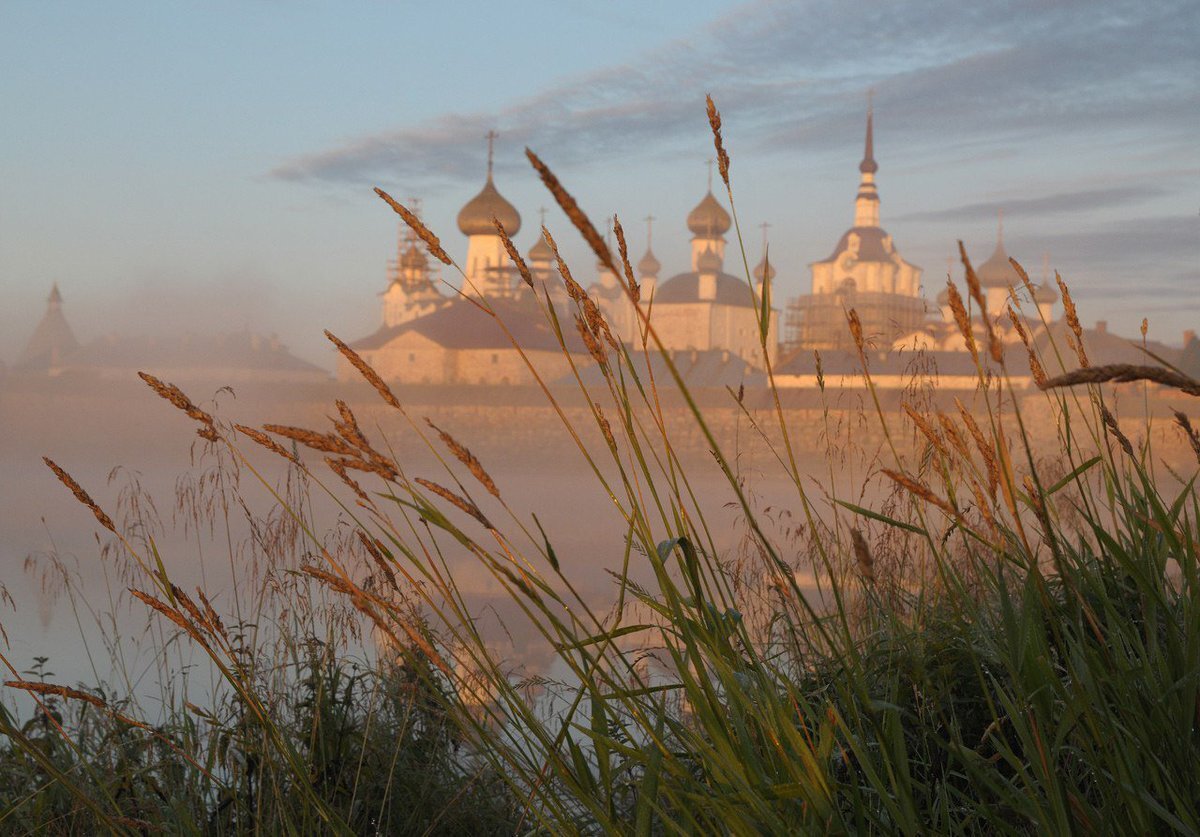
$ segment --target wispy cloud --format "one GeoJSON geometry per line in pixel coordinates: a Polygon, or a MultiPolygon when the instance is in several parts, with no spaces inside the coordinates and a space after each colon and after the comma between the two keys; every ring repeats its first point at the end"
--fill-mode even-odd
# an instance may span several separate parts
{"type": "Polygon", "coordinates": [[[1150,186],[1126,186],[1059,193],[1033,198],[986,201],[932,211],[912,213],[896,217],[898,221],[971,221],[995,218],[1002,210],[1015,216],[1024,217],[1089,211],[1098,209],[1124,206],[1145,201],[1167,193],[1167,189],[1150,186]]]}
{"type": "Polygon", "coordinates": [[[907,146],[937,146],[951,133],[957,145],[997,148],[1029,136],[1103,134],[1141,125],[1179,138],[1197,131],[1200,96],[1193,82],[1200,70],[1193,34],[1200,29],[1200,6],[1188,0],[1041,3],[1031,0],[966,7],[950,0],[927,0],[902,5],[850,4],[828,0],[797,3],[762,0],[744,5],[688,37],[668,43],[631,64],[564,81],[494,111],[455,113],[283,161],[270,174],[284,180],[359,184],[397,173],[415,182],[477,181],[481,135],[494,126],[504,133],[506,146],[533,145],[558,165],[671,153],[703,128],[702,93],[713,91],[740,150],[761,153],[838,148],[861,122],[862,91],[876,86],[893,142],[907,146]]]}

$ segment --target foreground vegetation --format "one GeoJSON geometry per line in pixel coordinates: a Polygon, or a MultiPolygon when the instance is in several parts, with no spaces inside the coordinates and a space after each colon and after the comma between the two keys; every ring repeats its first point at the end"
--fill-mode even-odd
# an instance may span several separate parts
{"type": "MultiPolygon", "coordinates": [[[[211,456],[253,478],[263,455],[286,458],[295,483],[266,485],[281,503],[256,542],[274,562],[239,614],[219,614],[202,590],[189,593],[172,582],[146,529],[115,523],[66,472],[49,463],[112,535],[129,568],[131,594],[159,620],[163,661],[187,644],[207,657],[224,684],[205,708],[165,691],[166,717],[149,722],[136,704],[11,670],[10,686],[36,697],[39,707],[25,722],[0,712],[0,828],[13,832],[172,831],[191,833],[920,833],[1200,832],[1200,626],[1196,470],[1168,470],[1144,433],[1135,444],[1115,419],[1102,382],[1149,378],[1195,396],[1200,386],[1167,369],[1088,368],[1078,318],[1063,286],[1081,371],[1047,380],[1065,358],[1030,355],[1059,441],[1052,457],[1030,442],[1017,391],[989,330],[978,346],[958,292],[950,293],[980,375],[975,409],[946,414],[915,395],[902,414],[874,413],[886,441],[861,479],[879,490],[840,497],[833,463],[821,494],[798,465],[794,429],[782,408],[743,416],[794,488],[793,528],[783,534],[756,505],[734,453],[725,450],[693,407],[748,532],[735,554],[719,551],[662,412],[660,391],[677,388],[692,405],[681,379],[656,380],[640,356],[612,338],[602,314],[560,261],[576,320],[564,325],[543,292],[541,311],[560,336],[578,330],[606,384],[587,393],[595,427],[565,426],[626,532],[624,555],[603,557],[614,567],[613,604],[602,609],[579,594],[537,520],[509,507],[500,484],[462,442],[408,414],[401,401],[344,343],[331,340],[432,450],[449,452],[439,481],[414,476],[339,403],[332,430],[224,425],[169,384],[144,376],[151,387],[194,419],[211,456]],[[467,555],[504,589],[553,651],[555,680],[519,678],[482,635],[449,567],[467,555]],[[341,500],[351,532],[334,538],[313,530],[306,495],[325,490],[341,500]],[[365,627],[383,651],[358,663],[350,650],[355,626],[365,627]],[[304,464],[297,444],[325,454],[324,464],[304,464]]],[[[615,256],[547,167],[529,157],[573,223],[637,298],[620,225],[615,256]]],[[[207,486],[226,516],[243,487],[232,479],[207,486]]],[[[873,397],[867,344],[852,310],[847,317],[873,397]]],[[[388,198],[440,258],[451,263],[432,233],[388,198]]],[[[723,181],[730,182],[718,115],[709,105],[723,181]]],[[[1200,458],[1200,438],[1181,413],[1178,432],[1200,458]]],[[[643,321],[641,350],[659,350],[651,316],[643,321]]],[[[534,285],[514,247],[514,269],[534,285]]],[[[982,295],[967,263],[972,296],[982,295]]]]}

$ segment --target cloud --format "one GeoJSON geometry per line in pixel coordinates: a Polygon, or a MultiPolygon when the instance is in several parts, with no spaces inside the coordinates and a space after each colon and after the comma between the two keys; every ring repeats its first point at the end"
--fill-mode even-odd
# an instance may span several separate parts
{"type": "Polygon", "coordinates": [[[999,200],[974,203],[940,210],[912,213],[896,217],[900,221],[969,221],[994,219],[1001,210],[1021,218],[1036,216],[1088,211],[1103,208],[1117,207],[1148,200],[1166,194],[1168,190],[1159,187],[1143,186],[1127,186],[1058,193],[1035,198],[999,200]]]}
{"type": "Polygon", "coordinates": [[[761,153],[831,150],[861,130],[862,92],[876,86],[892,144],[946,150],[949,135],[959,147],[999,148],[1028,138],[1086,134],[1098,139],[1138,125],[1178,137],[1195,135],[1200,96],[1193,83],[1200,70],[1193,34],[1200,29],[1200,6],[1188,0],[1165,0],[1151,4],[1124,2],[996,2],[969,8],[950,0],[874,5],[850,4],[830,0],[796,3],[762,0],[744,5],[685,38],[667,43],[631,64],[564,81],[494,111],[447,114],[414,126],[367,136],[281,162],[270,174],[281,180],[363,184],[397,173],[415,182],[476,182],[479,168],[479,136],[495,126],[509,147],[532,146],[557,165],[672,153],[704,130],[702,94],[711,89],[726,119],[727,133],[742,151],[761,153]]]}

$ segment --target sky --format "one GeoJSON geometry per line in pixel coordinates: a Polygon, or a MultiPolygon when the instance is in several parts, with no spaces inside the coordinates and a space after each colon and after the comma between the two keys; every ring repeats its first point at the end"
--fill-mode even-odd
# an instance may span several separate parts
{"type": "MultiPolygon", "coordinates": [[[[1131,336],[1148,316],[1152,337],[1177,345],[1184,329],[1200,329],[1200,7],[1192,0],[1141,2],[907,2],[644,0],[418,3],[405,0],[169,0],[117,3],[0,1],[0,362],[15,361],[57,281],[78,337],[246,330],[277,335],[301,357],[332,367],[323,328],[353,340],[377,328],[388,259],[394,255],[398,221],[371,189],[420,198],[425,218],[453,255],[466,254],[454,216],[484,183],[487,131],[496,129],[496,186],[523,214],[518,246],[533,245],[540,206],[554,206],[522,155],[526,145],[538,152],[596,221],[617,212],[630,232],[635,260],[645,248],[644,217],[655,215],[654,248],[666,277],[688,269],[686,214],[704,194],[712,145],[703,99],[710,92],[723,116],[736,207],[751,265],[758,261],[765,221],[781,299],[807,291],[809,263],[826,257],[852,221],[867,97],[873,89],[882,222],[905,258],[924,268],[924,292],[932,300],[944,284],[958,238],[980,262],[993,251],[1002,208],[1006,249],[1040,278],[1045,259],[1069,281],[1083,319],[1131,336]]],[[[546,221],[583,277],[595,262],[554,208],[546,221]]]]}

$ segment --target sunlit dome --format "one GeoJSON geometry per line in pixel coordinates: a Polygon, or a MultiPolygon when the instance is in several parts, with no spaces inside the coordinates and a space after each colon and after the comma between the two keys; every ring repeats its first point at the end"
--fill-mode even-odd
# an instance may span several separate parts
{"type": "Polygon", "coordinates": [[[493,219],[499,220],[505,232],[511,239],[520,231],[520,216],[515,207],[506,200],[495,188],[491,174],[480,193],[473,198],[463,207],[458,216],[458,225],[462,233],[468,236],[481,235],[497,235],[493,219]]]}
{"type": "Polygon", "coordinates": [[[687,224],[690,231],[697,237],[706,238],[722,236],[731,228],[731,218],[727,211],[719,204],[710,190],[687,217],[687,224]]]}
{"type": "Polygon", "coordinates": [[[997,242],[996,249],[988,259],[976,269],[976,274],[982,287],[1007,288],[1019,284],[1021,280],[1019,275],[1010,262],[1001,240],[997,242]]]}
{"type": "Polygon", "coordinates": [[[637,267],[638,271],[641,276],[653,276],[657,277],[661,269],[661,264],[654,255],[652,251],[648,248],[646,252],[638,263],[637,267]]]}

